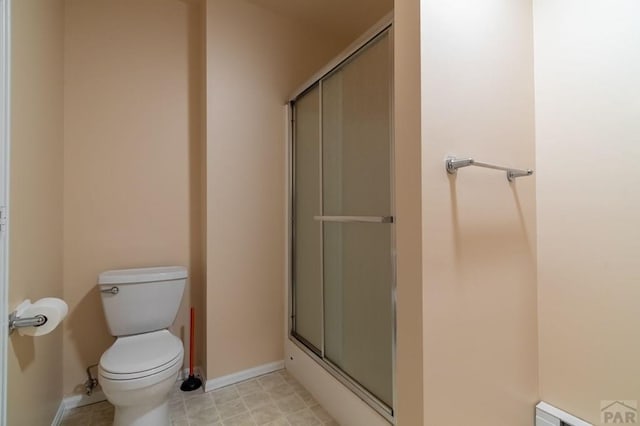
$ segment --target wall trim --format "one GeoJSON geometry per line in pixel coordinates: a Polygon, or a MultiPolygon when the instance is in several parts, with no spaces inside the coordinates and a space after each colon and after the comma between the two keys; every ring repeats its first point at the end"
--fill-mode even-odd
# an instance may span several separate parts
{"type": "Polygon", "coordinates": [[[60,403],[57,411],[53,420],[52,421],[51,425],[54,426],[59,426],[61,423],[63,419],[65,411],[65,407],[64,398],[60,403]]]}
{"type": "Polygon", "coordinates": [[[85,394],[79,394],[70,396],[63,399],[62,404],[64,406],[64,410],[68,410],[104,401],[107,399],[105,395],[102,390],[98,389],[89,396],[85,394]]]}
{"type": "Polygon", "coordinates": [[[227,386],[261,376],[284,368],[284,360],[279,360],[281,361],[272,362],[248,369],[206,381],[204,388],[205,392],[212,391],[227,386]]]}

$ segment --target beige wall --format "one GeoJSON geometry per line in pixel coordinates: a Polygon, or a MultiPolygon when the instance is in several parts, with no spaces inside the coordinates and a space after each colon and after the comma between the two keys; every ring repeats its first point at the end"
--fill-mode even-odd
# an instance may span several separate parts
{"type": "Polygon", "coordinates": [[[84,367],[98,362],[102,352],[114,341],[108,332],[98,292],[95,286],[98,274],[106,269],[174,264],[188,266],[190,273],[190,285],[186,290],[173,331],[188,343],[188,305],[195,305],[201,318],[204,318],[201,234],[201,165],[202,61],[201,12],[197,3],[174,0],[67,0],[65,20],[65,81],[64,266],[65,296],[70,308],[64,336],[64,390],[65,394],[80,391],[78,387],[86,378],[84,367]]]}
{"type": "Polygon", "coordinates": [[[246,0],[252,3],[260,5],[288,18],[298,21],[304,21],[305,26],[313,26],[328,34],[336,35],[344,40],[350,41],[356,39],[369,29],[371,25],[388,13],[393,7],[393,0],[324,0],[320,1],[310,0],[246,0]]]}
{"type": "Polygon", "coordinates": [[[537,153],[539,329],[540,343],[540,386],[542,399],[588,421],[600,424],[600,400],[640,400],[640,348],[637,337],[637,327],[640,322],[638,255],[640,251],[640,200],[638,193],[640,174],[637,163],[640,158],[640,52],[638,48],[640,3],[633,0],[610,2],[566,0],[535,0],[536,121],[537,153]]]}
{"type": "Polygon", "coordinates": [[[467,0],[452,2],[423,0],[421,13],[422,103],[422,235],[424,366],[424,425],[526,425],[532,423],[533,407],[538,398],[535,251],[535,179],[523,178],[509,185],[503,172],[477,168],[460,169],[456,178],[448,176],[444,169],[444,158],[449,154],[474,157],[482,161],[523,168],[534,168],[535,152],[534,142],[532,5],[530,0],[494,0],[482,2],[467,0]]]}
{"type": "Polygon", "coordinates": [[[283,288],[284,242],[284,143],[283,106],[294,89],[324,64],[346,44],[329,36],[313,32],[302,23],[290,20],[243,0],[208,0],[207,5],[207,350],[207,378],[211,379],[283,359],[283,339],[282,319],[285,312],[283,288]]]}
{"type": "MultiPolygon", "coordinates": [[[[63,142],[62,114],[63,96],[63,2],[59,0],[22,0],[12,2],[12,108],[11,185],[11,214],[9,297],[9,307],[12,311],[19,303],[28,298],[34,301],[44,297],[63,297],[62,280],[63,142]]],[[[37,338],[23,337],[15,333],[10,337],[8,350],[7,424],[14,426],[43,426],[51,424],[62,397],[62,327],[49,334],[37,338]]]]}

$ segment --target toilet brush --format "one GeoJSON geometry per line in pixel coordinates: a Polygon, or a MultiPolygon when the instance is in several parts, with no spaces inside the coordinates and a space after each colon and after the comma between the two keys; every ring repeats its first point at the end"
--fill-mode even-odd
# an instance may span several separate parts
{"type": "Polygon", "coordinates": [[[202,382],[200,378],[194,376],[193,365],[194,343],[195,314],[193,306],[190,311],[190,339],[189,362],[189,376],[183,382],[180,388],[181,390],[186,392],[196,390],[202,386],[202,382]]]}

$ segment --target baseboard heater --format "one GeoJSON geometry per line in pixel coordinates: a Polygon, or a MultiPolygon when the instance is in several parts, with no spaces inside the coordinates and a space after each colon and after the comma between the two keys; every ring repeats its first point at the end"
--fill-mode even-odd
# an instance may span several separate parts
{"type": "Polygon", "coordinates": [[[592,424],[578,418],[543,401],[536,405],[536,419],[535,426],[593,426],[592,424]]]}

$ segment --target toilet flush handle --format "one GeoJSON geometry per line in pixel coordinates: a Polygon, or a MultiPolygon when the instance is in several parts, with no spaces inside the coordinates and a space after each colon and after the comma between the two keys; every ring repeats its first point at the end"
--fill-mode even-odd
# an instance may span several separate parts
{"type": "Polygon", "coordinates": [[[100,291],[103,293],[110,293],[114,295],[118,294],[119,292],[119,288],[115,286],[114,286],[109,289],[104,289],[100,291]]]}

